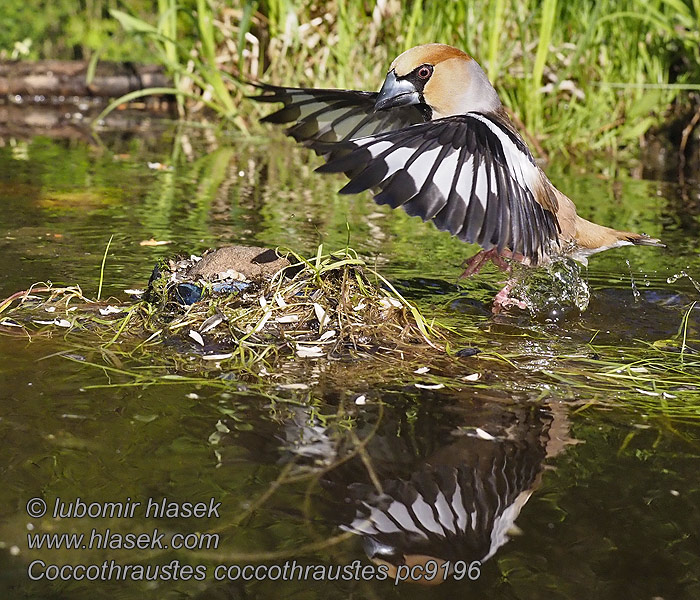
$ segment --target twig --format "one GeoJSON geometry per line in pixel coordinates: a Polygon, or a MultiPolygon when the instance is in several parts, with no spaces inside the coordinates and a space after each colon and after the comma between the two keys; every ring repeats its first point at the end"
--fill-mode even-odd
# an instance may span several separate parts
{"type": "Polygon", "coordinates": [[[700,105],[688,125],[683,130],[681,140],[679,147],[680,165],[681,170],[685,167],[686,159],[685,150],[690,137],[694,129],[700,121],[700,105]]]}

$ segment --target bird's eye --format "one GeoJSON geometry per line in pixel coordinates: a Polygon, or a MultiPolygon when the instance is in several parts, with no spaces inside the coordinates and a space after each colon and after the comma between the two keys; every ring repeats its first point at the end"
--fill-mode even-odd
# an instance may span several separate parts
{"type": "Polygon", "coordinates": [[[421,79],[426,80],[431,77],[432,71],[432,67],[428,65],[422,65],[417,71],[417,76],[421,79]]]}

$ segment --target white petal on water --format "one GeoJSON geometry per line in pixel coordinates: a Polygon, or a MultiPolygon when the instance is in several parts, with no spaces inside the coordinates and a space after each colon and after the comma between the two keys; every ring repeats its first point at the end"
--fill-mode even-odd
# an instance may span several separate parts
{"type": "Polygon", "coordinates": [[[365,405],[366,403],[366,396],[364,395],[360,395],[354,401],[356,405],[365,405]]]}
{"type": "Polygon", "coordinates": [[[7,318],[0,322],[0,325],[11,327],[16,327],[20,328],[24,327],[20,324],[11,320],[7,318]]]}
{"type": "Polygon", "coordinates": [[[474,373],[466,376],[463,376],[461,379],[465,381],[476,381],[480,379],[482,374],[478,373],[474,373]]]}
{"type": "Polygon", "coordinates": [[[234,353],[224,353],[222,354],[213,354],[205,355],[201,357],[203,360],[216,361],[224,360],[232,357],[234,353]]]}
{"type": "Polygon", "coordinates": [[[481,439],[487,440],[491,441],[496,439],[495,437],[486,431],[481,428],[476,427],[475,431],[477,436],[481,439]]]}
{"type": "Polygon", "coordinates": [[[324,308],[318,303],[313,304],[315,314],[317,319],[319,323],[319,329],[322,330],[329,321],[330,319],[324,308]]]}
{"type": "Polygon", "coordinates": [[[122,309],[121,308],[110,305],[109,305],[105,308],[100,308],[99,311],[101,315],[106,316],[113,314],[121,313],[122,309]]]}
{"type": "Polygon", "coordinates": [[[425,367],[421,367],[415,370],[414,371],[415,374],[423,374],[428,373],[430,369],[429,368],[424,366],[425,367]]]}
{"type": "Polygon", "coordinates": [[[275,293],[274,299],[277,304],[280,308],[286,308],[288,305],[279,293],[275,293]]]}
{"type": "Polygon", "coordinates": [[[277,385],[278,389],[285,390],[305,390],[309,389],[309,385],[302,383],[291,383],[289,384],[283,384],[277,385]]]}
{"type": "Polygon", "coordinates": [[[188,336],[189,334],[189,337],[202,346],[204,346],[204,342],[203,338],[199,332],[192,330],[190,330],[188,336]]]}
{"type": "Polygon", "coordinates": [[[69,328],[72,326],[71,322],[65,319],[56,318],[53,322],[53,324],[57,325],[57,326],[65,328],[69,328]]]}
{"type": "Polygon", "coordinates": [[[296,349],[297,355],[302,358],[317,358],[322,357],[325,355],[322,347],[318,346],[303,346],[297,343],[296,349]]]}
{"type": "Polygon", "coordinates": [[[416,388],[430,390],[437,390],[441,389],[445,387],[444,384],[440,383],[436,384],[421,384],[417,383],[415,384],[414,384],[416,388]]]}
{"type": "Polygon", "coordinates": [[[379,303],[383,308],[402,308],[402,303],[396,299],[387,297],[381,299],[379,303]]]}
{"type": "Polygon", "coordinates": [[[649,396],[654,396],[654,397],[662,395],[659,393],[641,389],[639,388],[635,388],[638,393],[649,396]]]}
{"type": "Polygon", "coordinates": [[[217,274],[218,279],[222,281],[227,280],[242,281],[246,281],[247,277],[244,274],[233,269],[228,269],[228,270],[221,272],[217,274]]]}
{"type": "Polygon", "coordinates": [[[250,333],[255,333],[261,330],[265,326],[272,315],[272,311],[268,307],[265,311],[260,321],[256,324],[254,328],[251,328],[250,333]]]}
{"type": "Polygon", "coordinates": [[[200,333],[205,333],[213,329],[219,325],[224,319],[222,315],[218,313],[216,313],[205,320],[200,327],[199,330],[200,333]]]}
{"type": "Polygon", "coordinates": [[[297,315],[282,315],[284,316],[277,317],[274,321],[278,323],[291,323],[298,322],[299,320],[299,316],[297,315]]]}
{"type": "Polygon", "coordinates": [[[51,313],[55,312],[56,308],[55,306],[47,306],[49,307],[45,307],[44,309],[47,313],[51,313]]]}
{"type": "Polygon", "coordinates": [[[230,433],[231,431],[227,425],[220,420],[216,422],[216,430],[222,433],[230,433]]]}
{"type": "Polygon", "coordinates": [[[319,337],[318,341],[321,342],[326,341],[334,337],[336,333],[335,330],[328,330],[323,334],[319,337]]]}

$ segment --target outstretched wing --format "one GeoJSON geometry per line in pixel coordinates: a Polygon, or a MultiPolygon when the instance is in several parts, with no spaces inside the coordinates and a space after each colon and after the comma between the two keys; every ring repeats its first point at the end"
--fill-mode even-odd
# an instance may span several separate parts
{"type": "Polygon", "coordinates": [[[280,102],[284,104],[283,108],[263,118],[263,122],[277,123],[295,123],[285,131],[297,141],[305,144],[319,153],[319,144],[333,143],[401,129],[425,121],[421,109],[413,105],[386,111],[375,112],[374,107],[378,93],[361,91],[326,89],[310,89],[279,87],[262,84],[254,84],[263,91],[261,95],[250,97],[258,102],[275,103],[280,102]]]}
{"type": "Polygon", "coordinates": [[[535,163],[526,145],[508,126],[489,116],[479,113],[468,113],[415,125],[399,130],[328,145],[318,144],[316,150],[326,156],[327,164],[317,168],[318,172],[343,172],[351,179],[340,193],[351,194],[373,189],[376,203],[402,208],[410,215],[433,221],[438,229],[447,231],[465,241],[478,244],[487,250],[495,247],[500,251],[506,248],[527,258],[535,265],[558,240],[559,229],[555,214],[557,200],[550,197],[549,183],[535,163]]]}

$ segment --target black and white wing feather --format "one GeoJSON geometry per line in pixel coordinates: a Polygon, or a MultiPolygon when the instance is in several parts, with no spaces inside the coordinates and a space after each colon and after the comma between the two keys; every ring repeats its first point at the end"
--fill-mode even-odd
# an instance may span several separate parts
{"type": "Polygon", "coordinates": [[[559,228],[549,195],[549,183],[536,165],[525,143],[506,125],[482,113],[468,113],[410,126],[403,129],[327,145],[318,142],[315,149],[326,157],[327,163],[316,170],[320,172],[343,172],[351,179],[340,193],[355,194],[372,188],[376,203],[402,208],[410,215],[433,221],[438,229],[448,231],[466,242],[479,244],[483,249],[508,249],[525,257],[534,265],[558,242],[559,228]]]}
{"type": "Polygon", "coordinates": [[[256,84],[263,94],[251,97],[258,102],[285,104],[283,108],[263,118],[262,122],[278,123],[295,123],[285,131],[293,138],[319,152],[320,144],[334,143],[401,129],[425,121],[423,114],[417,106],[402,107],[387,111],[374,112],[374,107],[378,94],[377,92],[329,89],[311,89],[279,87],[262,84],[256,84]]]}

